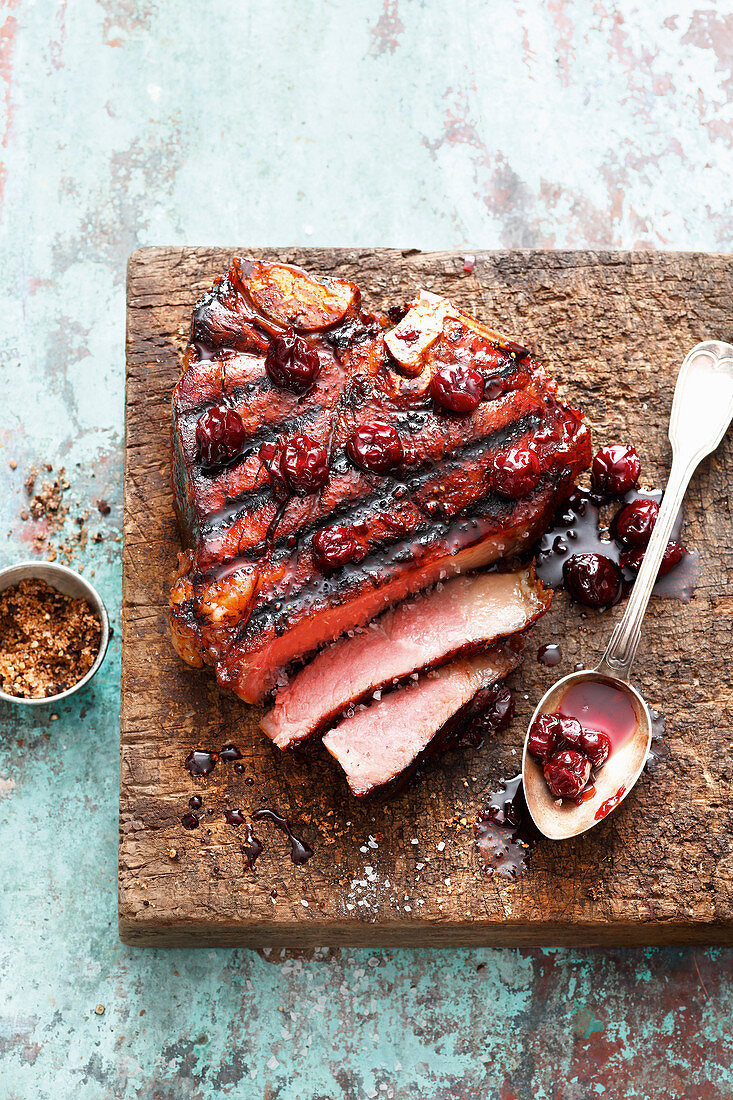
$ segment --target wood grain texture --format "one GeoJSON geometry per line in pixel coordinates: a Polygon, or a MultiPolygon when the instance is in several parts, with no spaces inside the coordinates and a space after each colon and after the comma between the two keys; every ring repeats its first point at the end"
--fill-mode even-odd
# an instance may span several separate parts
{"type": "Polygon", "coordinates": [[[471,824],[500,777],[517,771],[523,730],[537,698],[560,673],[596,660],[621,609],[587,616],[559,593],[550,613],[536,629],[523,668],[513,677],[519,707],[511,728],[479,749],[451,753],[413,787],[382,807],[358,805],[324,751],[295,757],[278,752],[257,728],[256,711],[217,689],[211,675],[184,667],[169,645],[166,618],[167,593],[178,547],[168,475],[170,400],[194,302],[238,250],[355,280],[371,307],[398,302],[421,287],[448,295],[480,319],[515,335],[535,351],[587,415],[596,443],[632,440],[643,453],[643,485],[662,483],[670,462],[666,426],[677,369],[687,349],[702,338],[733,338],[733,258],[704,254],[515,251],[478,253],[473,275],[463,274],[461,254],[387,250],[156,248],[135,252],[129,265],[128,295],[120,841],[120,935],[129,944],[313,945],[612,944],[733,941],[733,654],[733,554],[730,489],[733,480],[733,444],[728,439],[697,473],[688,494],[686,542],[699,550],[702,573],[693,602],[652,601],[634,677],[651,704],[665,713],[667,754],[608,821],[577,841],[539,846],[528,873],[517,882],[485,875],[474,845],[471,824]],[[257,826],[266,847],[254,874],[244,869],[241,834],[223,821],[226,806],[252,812],[265,804],[291,817],[316,853],[304,868],[289,862],[285,837],[257,826]],[[219,747],[229,739],[240,745],[252,787],[227,764],[194,782],[182,766],[192,746],[219,747]],[[533,660],[536,647],[549,640],[562,640],[563,665],[549,670],[533,660]],[[195,791],[205,798],[200,829],[187,833],[179,823],[195,791]]]}

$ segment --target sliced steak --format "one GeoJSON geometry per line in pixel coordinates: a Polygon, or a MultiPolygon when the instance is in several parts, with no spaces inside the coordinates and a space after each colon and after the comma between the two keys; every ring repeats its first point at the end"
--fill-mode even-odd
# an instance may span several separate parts
{"type": "Polygon", "coordinates": [[[360,798],[382,793],[406,778],[428,752],[439,752],[463,723],[466,711],[479,693],[509,674],[522,660],[517,648],[510,642],[473,657],[457,659],[346,718],[323,737],[323,743],[342,768],[352,793],[360,798]]]}
{"type": "Polygon", "coordinates": [[[351,637],[344,637],[318,654],[288,683],[279,689],[273,707],[261,720],[261,727],[281,749],[291,748],[325,728],[348,707],[371,698],[374,693],[428,669],[445,663],[460,653],[470,653],[525,629],[548,609],[552,597],[535,578],[532,570],[526,569],[515,573],[489,573],[455,578],[422,595],[406,601],[351,637]]]}
{"type": "Polygon", "coordinates": [[[341,280],[318,279],[287,265],[236,259],[229,272],[196,308],[182,375],[173,397],[173,478],[179,523],[186,548],[170,601],[171,633],[178,652],[189,663],[214,665],[219,682],[249,701],[260,701],[274,686],[282,669],[438,580],[482,566],[526,547],[546,526],[556,506],[590,458],[589,433],[579,413],[557,401],[556,385],[525,349],[473,320],[445,299],[421,294],[398,325],[390,328],[387,318],[362,311],[358,288],[341,280]],[[305,435],[324,457],[325,478],[312,489],[288,482],[282,463],[294,437],[305,435]],[[494,469],[496,456],[514,445],[533,452],[537,476],[513,495],[494,469]],[[376,470],[359,459],[353,445],[355,434],[375,424],[392,432],[393,460],[376,470]],[[435,381],[437,374],[468,370],[483,394],[469,410],[454,411],[435,381]],[[199,429],[213,416],[236,425],[235,446],[225,446],[218,464],[201,452],[199,429]],[[313,375],[306,386],[284,384],[278,349],[297,343],[313,375]],[[317,549],[333,538],[335,528],[341,533],[340,554],[328,559],[317,549]]]}

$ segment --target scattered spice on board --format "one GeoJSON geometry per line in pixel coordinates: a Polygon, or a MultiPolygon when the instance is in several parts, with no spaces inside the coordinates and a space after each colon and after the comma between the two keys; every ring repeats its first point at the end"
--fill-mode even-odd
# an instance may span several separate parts
{"type": "Polygon", "coordinates": [[[64,595],[40,579],[26,579],[0,593],[0,685],[7,694],[23,698],[43,698],[57,694],[70,688],[82,678],[93,664],[99,649],[102,628],[97,617],[85,600],[64,595]]]}

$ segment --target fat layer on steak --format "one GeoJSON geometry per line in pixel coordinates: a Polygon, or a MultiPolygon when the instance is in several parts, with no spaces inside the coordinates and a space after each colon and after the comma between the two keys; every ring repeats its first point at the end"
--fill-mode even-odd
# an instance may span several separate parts
{"type": "Polygon", "coordinates": [[[441,665],[460,653],[470,653],[525,629],[548,609],[552,597],[535,578],[531,568],[511,573],[488,573],[455,578],[426,593],[409,599],[381,616],[360,632],[343,638],[318,653],[295,677],[278,690],[273,708],[259,722],[263,730],[282,749],[291,748],[325,728],[350,705],[357,704],[421,671],[441,665]]]}
{"type": "Polygon", "coordinates": [[[453,575],[481,567],[528,547],[549,521],[556,505],[590,459],[589,434],[579,414],[557,400],[555,383],[524,348],[472,319],[447,300],[421,293],[397,325],[361,309],[359,288],[342,280],[316,278],[287,265],[236,259],[229,272],[195,309],[183,372],[173,396],[173,478],[177,513],[184,545],[170,599],[170,631],[179,654],[192,665],[213,665],[219,682],[249,701],[260,701],[275,686],[282,669],[372,618],[400,600],[453,575]],[[279,443],[302,431],[327,447],[330,479],[318,493],[281,499],[272,492],[259,453],[262,443],[279,443]],[[307,394],[296,394],[272,384],[264,365],[270,336],[292,327],[318,352],[321,373],[307,394]],[[204,411],[221,403],[239,411],[248,439],[237,461],[214,471],[203,468],[196,451],[196,423],[204,411]],[[389,422],[400,432],[405,461],[385,475],[358,469],[349,459],[344,446],[355,427],[374,421],[389,422]],[[431,377],[443,365],[466,362],[478,369],[485,379],[485,398],[471,416],[457,416],[437,406],[430,395],[431,377]],[[515,443],[534,447],[543,473],[537,488],[521,500],[508,500],[494,490],[490,470],[496,453],[515,443]],[[327,575],[318,570],[312,554],[312,536],[335,523],[349,527],[357,544],[357,560],[327,575]]]}
{"type": "Polygon", "coordinates": [[[520,663],[521,657],[514,643],[508,642],[473,657],[456,659],[433,673],[392,693],[342,721],[323,737],[323,744],[342,768],[352,793],[360,799],[383,791],[412,771],[429,749],[435,752],[449,741],[456,728],[460,726],[463,714],[478,694],[505,677],[520,663]]]}

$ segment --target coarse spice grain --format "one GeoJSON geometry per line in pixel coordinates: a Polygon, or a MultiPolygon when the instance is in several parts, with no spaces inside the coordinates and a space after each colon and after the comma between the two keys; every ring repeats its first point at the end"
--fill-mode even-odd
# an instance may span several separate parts
{"type": "Polygon", "coordinates": [[[42,579],[26,579],[0,593],[0,686],[7,694],[22,698],[44,698],[58,694],[78,683],[91,667],[98,653],[101,636],[101,626],[98,618],[85,600],[63,595],[42,579]]]}

